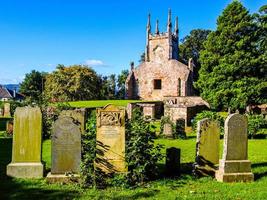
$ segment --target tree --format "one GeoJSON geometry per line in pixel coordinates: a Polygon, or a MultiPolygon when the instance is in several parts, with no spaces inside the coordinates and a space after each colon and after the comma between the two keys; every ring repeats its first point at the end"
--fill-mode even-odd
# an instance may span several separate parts
{"type": "Polygon", "coordinates": [[[63,65],[58,65],[56,70],[47,76],[45,87],[45,95],[48,100],[53,101],[71,101],[86,100],[97,99],[99,96],[99,85],[100,83],[99,78],[96,73],[93,69],[85,65],[74,65],[67,67],[63,65]]]}
{"type": "Polygon", "coordinates": [[[195,29],[191,31],[189,35],[188,35],[182,39],[182,43],[179,46],[179,60],[185,64],[187,65],[190,58],[192,58],[195,66],[195,80],[197,79],[198,71],[200,68],[200,63],[199,58],[200,52],[203,48],[203,44],[205,40],[206,40],[208,35],[211,31],[210,30],[200,29],[195,29]]]}
{"type": "Polygon", "coordinates": [[[40,100],[43,91],[45,80],[46,73],[33,70],[31,72],[26,74],[24,79],[20,85],[20,92],[24,94],[30,102],[31,101],[35,101],[35,102],[40,100]]]}
{"type": "Polygon", "coordinates": [[[217,109],[227,108],[238,109],[243,109],[248,105],[262,103],[267,99],[263,97],[267,90],[267,82],[265,77],[267,70],[259,57],[260,53],[257,47],[257,26],[253,17],[243,5],[238,1],[234,1],[227,6],[217,21],[217,29],[209,34],[207,40],[204,44],[204,49],[200,53],[201,68],[199,72],[199,79],[195,85],[200,91],[202,97],[209,102],[212,108],[217,109]]]}
{"type": "Polygon", "coordinates": [[[125,97],[125,83],[128,76],[129,72],[128,70],[122,70],[120,74],[118,75],[117,82],[117,99],[124,99],[125,97]]]}
{"type": "Polygon", "coordinates": [[[103,99],[115,99],[116,89],[116,75],[114,74],[112,74],[108,76],[100,76],[100,98],[103,99]]]}

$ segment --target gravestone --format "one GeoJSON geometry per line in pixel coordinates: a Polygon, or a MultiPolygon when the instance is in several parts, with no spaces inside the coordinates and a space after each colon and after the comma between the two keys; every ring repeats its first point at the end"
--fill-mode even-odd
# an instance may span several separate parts
{"type": "Polygon", "coordinates": [[[125,160],[125,109],[110,104],[102,109],[97,109],[97,132],[96,136],[97,142],[97,153],[95,163],[96,170],[100,170],[106,173],[121,172],[126,172],[127,170],[125,160]]]}
{"type": "Polygon", "coordinates": [[[163,125],[163,135],[166,137],[173,138],[173,135],[172,124],[167,122],[163,125]]]}
{"type": "Polygon", "coordinates": [[[50,182],[68,182],[79,177],[78,174],[80,172],[81,156],[81,137],[80,124],[76,124],[74,119],[68,116],[60,115],[53,125],[52,132],[52,141],[51,148],[52,154],[51,173],[48,174],[47,179],[50,182]]]}
{"type": "Polygon", "coordinates": [[[220,162],[219,170],[216,173],[216,180],[223,182],[236,182],[241,181],[245,182],[254,180],[254,176],[251,170],[251,163],[248,159],[248,152],[247,127],[248,125],[246,116],[235,113],[228,116],[225,122],[224,148],[223,152],[223,156],[220,162]]]}
{"type": "Polygon", "coordinates": [[[4,106],[4,116],[6,117],[11,116],[10,109],[10,103],[5,103],[4,106]]]}
{"type": "Polygon", "coordinates": [[[79,123],[82,135],[84,133],[85,129],[85,123],[86,113],[85,109],[76,109],[74,110],[64,110],[59,114],[62,116],[67,116],[71,117],[78,123],[79,123]]]}
{"type": "Polygon", "coordinates": [[[198,120],[197,127],[197,132],[196,153],[196,157],[193,171],[195,175],[200,176],[205,176],[210,175],[214,176],[217,168],[217,164],[219,163],[219,149],[220,131],[218,123],[215,121],[210,120],[206,118],[199,121],[198,120]]]}
{"type": "Polygon", "coordinates": [[[180,175],[180,158],[181,150],[177,148],[173,147],[166,149],[166,162],[165,166],[166,175],[171,176],[175,176],[180,175]]]}
{"type": "Polygon", "coordinates": [[[0,116],[3,116],[3,110],[4,109],[0,108],[0,116]]]}
{"type": "Polygon", "coordinates": [[[13,138],[12,155],[12,159],[11,163],[7,167],[7,175],[12,177],[21,178],[39,178],[43,177],[43,166],[41,162],[41,144],[42,122],[42,115],[39,107],[17,107],[14,116],[14,129],[13,138]]]}

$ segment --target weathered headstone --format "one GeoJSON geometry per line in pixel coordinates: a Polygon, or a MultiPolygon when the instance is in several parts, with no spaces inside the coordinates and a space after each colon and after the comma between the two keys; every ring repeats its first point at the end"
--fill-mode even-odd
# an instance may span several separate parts
{"type": "Polygon", "coordinates": [[[6,117],[11,116],[10,109],[10,103],[5,103],[4,106],[4,116],[6,117]]]}
{"type": "Polygon", "coordinates": [[[86,113],[85,109],[77,109],[73,110],[64,110],[59,114],[62,116],[68,116],[73,118],[74,120],[75,121],[80,124],[80,128],[82,133],[84,133],[85,129],[85,123],[86,113]]]}
{"type": "Polygon", "coordinates": [[[163,125],[163,135],[166,137],[173,138],[173,135],[172,124],[167,122],[163,125]]]}
{"type": "Polygon", "coordinates": [[[42,117],[41,112],[39,107],[18,107],[15,112],[14,119],[14,131],[13,138],[12,157],[12,161],[7,167],[7,175],[10,176],[20,178],[39,178],[43,177],[43,166],[41,162],[41,149],[42,117]]]}
{"type": "Polygon", "coordinates": [[[247,125],[247,120],[246,116],[238,114],[232,114],[227,117],[225,124],[224,147],[222,160],[220,160],[220,164],[219,169],[216,173],[216,179],[219,181],[224,182],[253,181],[255,177],[251,171],[251,163],[248,159],[248,154],[247,125]]]}
{"type": "Polygon", "coordinates": [[[215,175],[215,171],[218,167],[216,166],[219,162],[219,149],[220,131],[218,123],[215,121],[210,120],[206,118],[199,121],[198,120],[197,127],[197,132],[196,153],[196,157],[194,167],[194,174],[198,176],[205,176],[210,175],[214,176],[215,175]]]}
{"type": "Polygon", "coordinates": [[[108,105],[102,109],[97,109],[97,133],[96,137],[97,141],[97,152],[95,164],[96,169],[98,169],[106,173],[121,172],[126,172],[127,170],[125,160],[125,109],[117,107],[113,105],[108,105]]]}
{"type": "Polygon", "coordinates": [[[180,149],[173,147],[166,149],[166,165],[165,172],[166,170],[166,175],[171,176],[180,175],[180,156],[181,152],[180,149]]]}
{"type": "Polygon", "coordinates": [[[50,182],[68,182],[72,178],[77,178],[80,171],[81,155],[81,137],[80,124],[75,124],[75,120],[71,117],[62,115],[60,115],[53,125],[52,132],[52,144],[51,146],[52,154],[51,173],[48,174],[47,179],[50,182]]]}

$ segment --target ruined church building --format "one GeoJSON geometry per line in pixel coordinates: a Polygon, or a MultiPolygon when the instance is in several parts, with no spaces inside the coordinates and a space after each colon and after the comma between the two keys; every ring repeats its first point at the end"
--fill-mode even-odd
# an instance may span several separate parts
{"type": "Polygon", "coordinates": [[[151,31],[150,13],[148,16],[148,20],[146,30],[146,41],[145,60],[140,65],[136,67],[132,63],[130,72],[126,80],[126,99],[138,99],[145,100],[147,103],[139,103],[139,106],[143,107],[144,115],[148,115],[149,117],[154,118],[154,116],[158,111],[155,101],[164,103],[164,116],[169,116],[171,120],[175,123],[179,120],[183,120],[186,127],[189,124],[196,113],[208,107],[208,103],[204,101],[201,97],[195,96],[195,92],[193,87],[194,67],[191,58],[189,61],[188,66],[178,61],[179,51],[179,40],[178,17],[176,17],[174,31],[172,30],[171,11],[170,9],[168,14],[167,31],[164,33],[160,33],[157,19],[155,32],[154,35],[151,31]]]}
{"type": "Polygon", "coordinates": [[[146,30],[146,40],[145,61],[135,68],[131,65],[131,71],[126,81],[127,95],[126,93],[128,99],[157,100],[164,100],[164,97],[185,96],[194,96],[193,85],[193,64],[190,59],[188,66],[178,61],[179,49],[179,39],[178,18],[176,16],[174,32],[172,32],[171,12],[169,9],[167,28],[167,32],[163,33],[159,33],[158,19],[156,23],[156,29],[154,35],[151,31],[150,15],[149,14],[146,30]]]}

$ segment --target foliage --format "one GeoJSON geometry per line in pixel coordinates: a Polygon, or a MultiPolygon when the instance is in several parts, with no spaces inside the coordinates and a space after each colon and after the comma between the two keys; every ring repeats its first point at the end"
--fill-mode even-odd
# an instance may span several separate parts
{"type": "Polygon", "coordinates": [[[86,129],[85,134],[82,134],[82,162],[81,166],[82,182],[85,187],[91,186],[95,185],[95,179],[94,162],[96,155],[96,115],[95,110],[91,112],[86,124],[86,129]]]}
{"type": "Polygon", "coordinates": [[[34,70],[30,71],[32,72],[26,74],[24,79],[20,85],[20,92],[25,95],[28,100],[31,101],[38,102],[42,98],[42,94],[45,82],[45,77],[47,74],[48,73],[41,72],[34,70]]]}
{"type": "Polygon", "coordinates": [[[99,94],[100,98],[101,99],[105,99],[109,100],[111,99],[115,99],[116,87],[116,75],[114,74],[112,74],[108,76],[100,76],[99,94]]]}
{"type": "Polygon", "coordinates": [[[127,177],[130,185],[142,184],[146,181],[150,180],[156,177],[158,172],[157,162],[162,158],[160,151],[163,145],[155,145],[154,141],[149,129],[149,123],[145,121],[143,117],[140,109],[137,108],[133,110],[132,119],[127,122],[126,137],[126,159],[128,166],[128,173],[127,177]]]}
{"type": "Polygon", "coordinates": [[[143,52],[140,56],[139,62],[140,64],[144,62],[145,62],[145,52],[143,52]]]}
{"type": "Polygon", "coordinates": [[[52,133],[52,127],[53,123],[57,120],[59,115],[62,110],[68,110],[72,108],[66,103],[59,103],[54,105],[42,104],[39,105],[41,109],[42,113],[42,125],[43,135],[43,139],[47,139],[51,137],[52,133]]]}
{"type": "Polygon", "coordinates": [[[253,16],[249,14],[248,10],[238,1],[234,1],[227,6],[217,21],[217,29],[209,34],[204,46],[204,50],[200,51],[200,56],[201,68],[199,72],[199,79],[195,85],[199,90],[201,95],[211,106],[214,109],[230,108],[235,109],[244,109],[247,105],[265,103],[267,100],[266,96],[267,92],[267,84],[266,73],[267,75],[266,60],[260,58],[260,53],[258,45],[258,28],[253,16]]]}
{"type": "Polygon", "coordinates": [[[200,63],[199,59],[200,51],[203,50],[203,44],[205,40],[206,40],[208,35],[211,31],[210,30],[200,29],[192,29],[194,30],[190,31],[190,34],[186,36],[182,39],[182,43],[179,46],[179,58],[181,61],[182,62],[187,65],[190,58],[192,58],[195,66],[194,73],[196,75],[194,78],[196,81],[197,77],[198,71],[200,68],[200,63]]]}
{"type": "Polygon", "coordinates": [[[125,87],[125,83],[128,76],[129,72],[128,70],[122,70],[120,74],[118,75],[117,82],[117,96],[116,94],[117,99],[125,99],[125,94],[126,96],[125,92],[126,88],[125,87]]]}
{"type": "Polygon", "coordinates": [[[264,119],[263,115],[248,115],[248,133],[249,137],[254,138],[258,132],[261,130],[259,129],[267,128],[267,120],[265,119],[264,119]]]}
{"type": "Polygon", "coordinates": [[[63,65],[58,65],[57,69],[53,72],[47,76],[46,80],[45,89],[45,97],[50,101],[73,101],[84,100],[97,99],[99,96],[99,84],[100,80],[95,71],[91,68],[85,65],[74,65],[67,67],[63,65]]]}
{"type": "Polygon", "coordinates": [[[197,114],[193,121],[193,122],[192,126],[194,131],[196,132],[197,126],[197,122],[203,119],[207,118],[211,120],[217,121],[220,127],[221,133],[223,133],[224,127],[224,120],[225,120],[222,116],[221,117],[219,113],[211,111],[204,111],[202,112],[197,114]]]}

